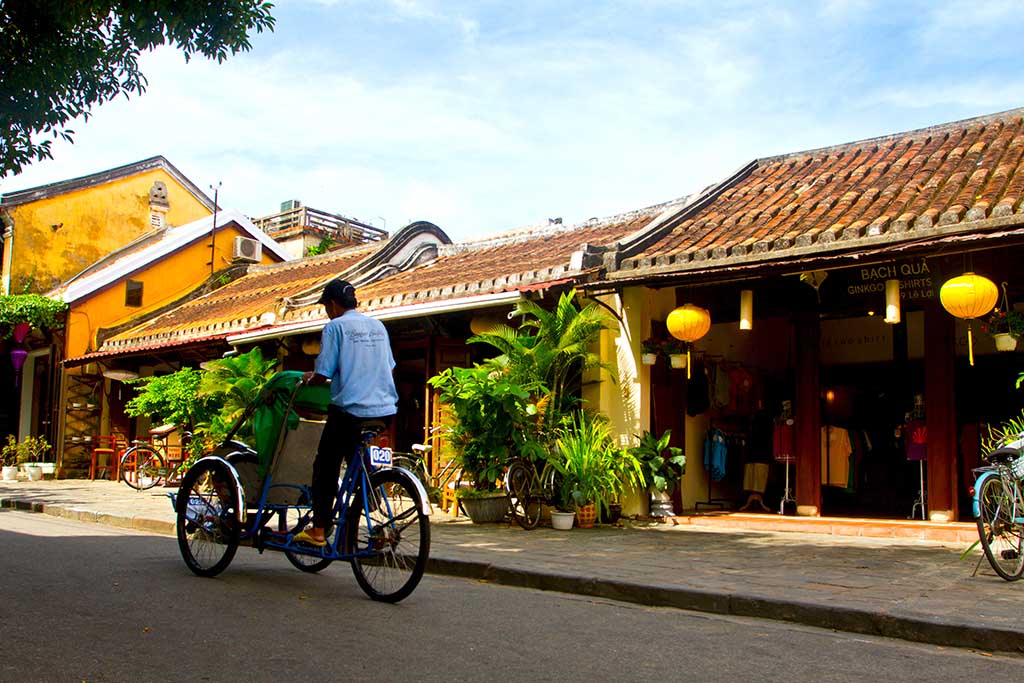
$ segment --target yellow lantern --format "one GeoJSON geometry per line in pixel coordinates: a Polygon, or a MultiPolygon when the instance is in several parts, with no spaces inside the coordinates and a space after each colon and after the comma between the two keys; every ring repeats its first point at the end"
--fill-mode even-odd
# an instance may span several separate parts
{"type": "Polygon", "coordinates": [[[971,320],[987,314],[992,311],[998,300],[998,289],[992,281],[984,277],[969,272],[960,276],[952,278],[942,285],[940,292],[940,302],[945,309],[954,316],[968,321],[968,345],[970,365],[974,366],[971,320]]]}
{"type": "Polygon", "coordinates": [[[711,320],[709,311],[689,303],[670,312],[666,320],[666,325],[669,332],[674,337],[688,343],[687,350],[687,379],[691,377],[691,369],[689,344],[704,336],[710,330],[711,320]]]}

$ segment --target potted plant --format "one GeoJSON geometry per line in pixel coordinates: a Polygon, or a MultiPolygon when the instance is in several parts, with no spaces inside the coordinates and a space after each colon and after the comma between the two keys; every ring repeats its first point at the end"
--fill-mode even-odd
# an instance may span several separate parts
{"type": "Polygon", "coordinates": [[[509,509],[508,499],[504,491],[489,489],[463,488],[456,491],[456,498],[473,523],[492,523],[504,521],[509,509]]]}
{"type": "Polygon", "coordinates": [[[658,356],[662,353],[663,345],[663,341],[652,337],[641,341],[641,360],[644,365],[654,365],[657,361],[658,356]]]}
{"type": "Polygon", "coordinates": [[[995,309],[982,324],[982,330],[993,337],[998,351],[1011,351],[1015,349],[1018,341],[1024,332],[1024,314],[1014,309],[1009,309],[1004,303],[1004,307],[995,309]]]}
{"type": "Polygon", "coordinates": [[[606,513],[609,505],[629,486],[644,482],[641,463],[630,453],[615,447],[607,421],[600,417],[589,417],[584,411],[575,411],[559,430],[556,443],[557,451],[551,463],[562,476],[562,498],[564,503],[575,507],[578,523],[583,528],[593,525],[600,511],[606,513]]]}
{"type": "Polygon", "coordinates": [[[18,460],[25,468],[26,473],[30,481],[37,481],[43,478],[43,459],[51,447],[44,437],[30,436],[25,437],[18,445],[18,460]]]}
{"type": "Polygon", "coordinates": [[[0,450],[0,464],[2,464],[2,479],[5,481],[17,481],[18,459],[18,445],[14,435],[8,435],[6,444],[0,450]]]}
{"type": "Polygon", "coordinates": [[[686,458],[681,448],[669,445],[671,438],[671,430],[666,430],[659,438],[647,430],[639,438],[639,444],[631,448],[630,452],[642,465],[645,480],[649,486],[651,517],[670,516],[674,514],[671,497],[685,470],[686,458]]]}
{"type": "Polygon", "coordinates": [[[685,369],[687,364],[687,343],[677,339],[672,338],[664,342],[663,349],[669,358],[671,367],[675,369],[685,369]]]}

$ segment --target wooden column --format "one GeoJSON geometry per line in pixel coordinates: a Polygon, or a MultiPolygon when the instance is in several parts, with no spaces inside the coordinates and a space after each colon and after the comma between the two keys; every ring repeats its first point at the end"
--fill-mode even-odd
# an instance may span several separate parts
{"type": "Polygon", "coordinates": [[[950,521],[958,519],[957,420],[955,405],[955,321],[935,300],[926,308],[924,320],[925,401],[927,434],[927,510],[931,519],[938,521],[950,521]]]}
{"type": "Polygon", "coordinates": [[[820,436],[821,414],[820,391],[820,322],[816,311],[798,315],[794,320],[794,351],[796,379],[794,403],[796,467],[796,494],[798,515],[821,516],[821,475],[820,436]]]}

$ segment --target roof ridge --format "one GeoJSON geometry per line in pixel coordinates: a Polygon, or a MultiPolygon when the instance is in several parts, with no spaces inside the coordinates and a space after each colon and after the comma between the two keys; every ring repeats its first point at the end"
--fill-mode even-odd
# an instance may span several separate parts
{"type": "Polygon", "coordinates": [[[845,150],[872,144],[880,144],[909,137],[919,136],[923,134],[943,132],[964,128],[969,124],[991,123],[1000,120],[1016,117],[1024,117],[1024,107],[1019,107],[1001,112],[973,117],[900,132],[893,133],[817,148],[790,152],[772,156],[756,158],[755,161],[760,165],[779,162],[791,158],[806,156],[820,156],[827,153],[845,150]]]}
{"type": "Polygon", "coordinates": [[[109,169],[11,192],[4,193],[2,197],[4,206],[12,206],[30,202],[43,197],[71,192],[120,179],[129,176],[158,168],[162,168],[177,181],[202,204],[212,212],[215,204],[202,190],[162,155],[157,155],[142,160],[125,164],[109,169]]]}
{"type": "Polygon", "coordinates": [[[599,218],[595,217],[572,224],[552,223],[545,225],[529,226],[475,240],[442,246],[439,250],[439,255],[453,255],[473,251],[540,239],[556,235],[625,222],[655,211],[662,212],[672,205],[684,205],[691,195],[685,195],[668,201],[599,218]]]}

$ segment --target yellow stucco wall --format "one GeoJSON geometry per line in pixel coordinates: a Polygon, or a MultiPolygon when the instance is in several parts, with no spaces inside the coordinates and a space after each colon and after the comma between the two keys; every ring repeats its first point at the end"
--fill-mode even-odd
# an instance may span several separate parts
{"type": "MultiPolygon", "coordinates": [[[[650,400],[649,370],[639,362],[639,349],[643,331],[649,328],[648,315],[651,292],[645,288],[633,287],[625,290],[622,294],[601,296],[600,300],[618,316],[611,329],[603,332],[599,343],[601,359],[612,367],[615,381],[611,381],[604,371],[591,373],[590,380],[599,379],[603,380],[586,386],[583,391],[587,407],[603,414],[609,418],[618,446],[629,447],[637,443],[635,436],[648,429],[650,422],[649,408],[650,400]]],[[[634,491],[622,499],[623,514],[630,515],[647,513],[647,492],[634,491]]]]}
{"type": "Polygon", "coordinates": [[[183,225],[211,214],[202,203],[162,169],[154,169],[133,176],[16,206],[8,209],[15,223],[11,265],[10,292],[21,294],[29,284],[29,291],[42,293],[51,289],[111,252],[150,231],[149,192],[155,181],[163,181],[167,188],[169,208],[166,218],[167,225],[183,225]]]}
{"type": "MultiPolygon", "coordinates": [[[[126,283],[123,279],[72,306],[70,310],[67,336],[66,357],[76,357],[96,349],[96,335],[99,329],[121,325],[171,303],[193,290],[211,275],[209,237],[208,234],[184,248],[132,275],[128,279],[143,283],[142,307],[125,306],[126,283]]],[[[231,263],[234,236],[252,237],[232,225],[219,229],[216,235],[216,270],[221,270],[231,263]]],[[[266,265],[277,261],[264,250],[261,262],[266,265]]]]}

